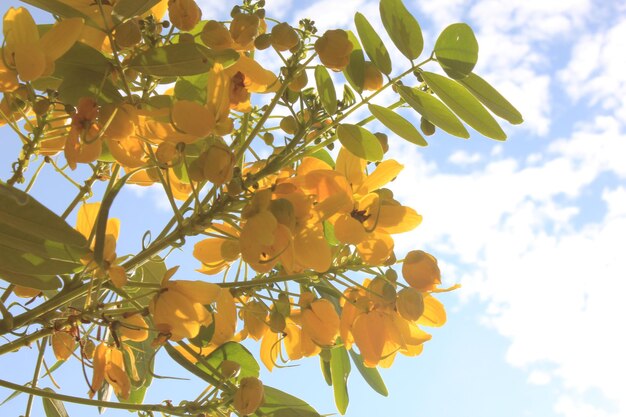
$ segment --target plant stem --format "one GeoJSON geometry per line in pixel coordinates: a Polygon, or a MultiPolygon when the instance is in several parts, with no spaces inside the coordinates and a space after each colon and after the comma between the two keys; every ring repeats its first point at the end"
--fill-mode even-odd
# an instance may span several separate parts
{"type": "MultiPolygon", "coordinates": [[[[38,343],[39,348],[39,352],[31,385],[31,386],[36,389],[43,360],[43,355],[45,351],[47,339],[43,339],[42,343],[38,343]]],[[[25,412],[24,417],[30,417],[30,412],[31,412],[34,395],[30,394],[28,398],[27,404],[25,412]]]]}
{"type": "Polygon", "coordinates": [[[160,404],[143,404],[121,403],[88,399],[61,394],[37,388],[33,388],[8,381],[0,379],[0,386],[6,388],[40,397],[47,398],[84,405],[132,411],[160,412],[172,415],[183,416],[197,416],[199,412],[206,411],[212,411],[212,409],[203,410],[199,407],[195,407],[191,411],[188,407],[182,406],[175,406],[160,404]]]}

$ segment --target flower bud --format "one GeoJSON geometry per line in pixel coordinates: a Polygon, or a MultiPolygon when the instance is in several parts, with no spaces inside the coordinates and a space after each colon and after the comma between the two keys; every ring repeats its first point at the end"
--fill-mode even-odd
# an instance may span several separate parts
{"type": "Polygon", "coordinates": [[[298,34],[293,27],[292,27],[287,23],[279,23],[272,28],[271,35],[271,43],[274,48],[279,51],[285,51],[291,49],[299,43],[299,38],[298,34]]]}
{"type": "Polygon", "coordinates": [[[159,163],[163,165],[171,164],[174,160],[179,159],[180,153],[177,149],[175,144],[171,142],[162,142],[158,147],[156,153],[156,158],[159,163]]]}
{"type": "Polygon", "coordinates": [[[76,340],[70,333],[63,331],[58,331],[53,333],[51,340],[53,351],[57,360],[67,360],[71,355],[74,350],[76,344],[76,340]]]}
{"type": "Polygon", "coordinates": [[[273,310],[270,314],[268,324],[272,332],[277,333],[282,333],[286,326],[286,322],[285,318],[282,314],[277,311],[273,310]]]}
{"type": "Polygon", "coordinates": [[[222,50],[232,47],[233,41],[230,31],[226,28],[224,24],[214,20],[211,20],[206,23],[201,32],[200,37],[203,43],[210,48],[216,50],[222,50]]]}
{"type": "Polygon", "coordinates": [[[409,285],[419,291],[429,291],[435,288],[441,281],[440,271],[436,260],[432,255],[420,250],[415,250],[408,253],[404,261],[402,268],[402,275],[409,285]]]}
{"type": "Polygon", "coordinates": [[[240,415],[245,416],[252,414],[261,406],[264,400],[264,390],[262,382],[258,378],[252,377],[247,377],[242,379],[240,385],[234,395],[233,400],[233,405],[240,415]]]}
{"type": "Polygon", "coordinates": [[[220,366],[220,371],[223,377],[228,379],[229,378],[236,377],[239,373],[241,369],[241,365],[239,363],[229,360],[224,360],[220,366]]]}
{"type": "Polygon", "coordinates": [[[388,140],[388,136],[383,133],[377,132],[373,134],[378,140],[383,150],[383,153],[386,153],[389,149],[388,140]]]}
{"type": "Polygon", "coordinates": [[[255,38],[254,43],[254,47],[259,50],[264,50],[268,48],[272,45],[271,40],[271,34],[263,34],[255,38]]]}
{"type": "Polygon", "coordinates": [[[204,166],[204,177],[214,184],[219,185],[226,183],[232,178],[234,165],[234,154],[226,145],[220,142],[213,143],[206,152],[206,158],[204,166]]]}
{"type": "Polygon", "coordinates": [[[308,77],[306,71],[302,70],[301,72],[297,74],[288,86],[288,87],[291,91],[298,92],[302,90],[307,85],[308,81],[308,77]]]}
{"type": "Polygon", "coordinates": [[[282,119],[280,123],[280,127],[285,133],[290,134],[295,134],[298,128],[297,123],[294,117],[292,116],[287,116],[282,119]]]}
{"type": "Polygon", "coordinates": [[[92,360],[94,356],[95,348],[96,348],[95,343],[90,339],[88,339],[84,341],[81,352],[83,358],[90,360],[92,360]]]}
{"type": "Polygon", "coordinates": [[[16,285],[13,290],[14,294],[18,297],[23,298],[31,298],[36,297],[41,294],[41,290],[33,288],[17,285],[16,285]]]}
{"type": "Polygon", "coordinates": [[[383,84],[383,76],[380,70],[370,61],[366,61],[364,68],[364,74],[363,89],[369,91],[375,91],[381,88],[383,84]]]}
{"type": "Polygon", "coordinates": [[[349,39],[346,31],[339,29],[326,31],[323,36],[316,41],[314,46],[323,65],[335,71],[342,71],[348,64],[350,55],[353,49],[353,46],[349,39]]]}
{"type": "Polygon", "coordinates": [[[260,24],[260,20],[258,16],[244,13],[239,13],[234,16],[230,26],[230,33],[234,42],[244,49],[253,42],[258,33],[260,24]]]}
{"type": "Polygon", "coordinates": [[[434,134],[436,129],[434,125],[429,121],[423,117],[422,116],[420,123],[420,128],[425,136],[430,136],[434,134]]]}
{"type": "Polygon", "coordinates": [[[177,28],[184,31],[188,31],[194,28],[196,24],[200,21],[202,12],[194,0],[169,0],[168,7],[170,20],[173,25],[177,28]]]}
{"type": "Polygon", "coordinates": [[[114,32],[114,37],[115,41],[119,47],[124,48],[129,48],[137,44],[141,41],[141,30],[138,23],[137,19],[131,19],[125,22],[124,22],[117,26],[114,32]]]}
{"type": "Polygon", "coordinates": [[[398,294],[396,305],[397,310],[401,317],[410,321],[416,321],[421,317],[424,311],[424,304],[423,295],[417,290],[411,287],[408,287],[401,290],[398,294]]]}

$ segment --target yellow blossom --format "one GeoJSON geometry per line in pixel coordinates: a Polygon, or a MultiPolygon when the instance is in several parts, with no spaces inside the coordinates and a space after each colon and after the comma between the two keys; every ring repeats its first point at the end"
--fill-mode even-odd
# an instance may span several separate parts
{"type": "Polygon", "coordinates": [[[194,0],[169,0],[168,5],[169,17],[172,24],[177,28],[183,31],[189,31],[194,28],[196,24],[200,21],[202,13],[200,9],[194,0]]]}
{"type": "Polygon", "coordinates": [[[130,379],[125,370],[124,360],[122,351],[115,347],[106,345],[105,343],[101,343],[95,350],[93,362],[93,376],[89,393],[91,399],[102,386],[105,380],[110,384],[119,399],[129,399],[131,385],[130,379]]]}
{"type": "Polygon", "coordinates": [[[83,20],[79,18],[64,19],[57,23],[40,38],[37,26],[27,9],[22,7],[16,8],[11,7],[4,15],[3,24],[3,32],[5,40],[5,46],[3,50],[3,58],[10,68],[14,68],[22,81],[33,81],[44,75],[51,75],[54,69],[54,62],[69,50],[79,37],[83,28],[83,20]]]}
{"type": "Polygon", "coordinates": [[[264,391],[262,382],[257,377],[244,377],[241,381],[233,397],[233,405],[240,415],[245,416],[253,414],[262,404],[264,400],[264,391]]]}
{"type": "Polygon", "coordinates": [[[406,256],[402,268],[402,275],[409,285],[419,291],[432,291],[437,285],[441,284],[441,275],[440,270],[437,264],[437,260],[431,255],[421,250],[415,250],[409,252],[406,256]]]}
{"type": "Polygon", "coordinates": [[[348,64],[350,55],[354,47],[348,37],[347,32],[341,29],[337,29],[335,30],[327,30],[315,43],[315,51],[317,52],[321,62],[327,67],[335,71],[342,71],[348,64]]]}
{"type": "Polygon", "coordinates": [[[153,298],[149,306],[155,326],[161,334],[173,341],[178,341],[184,338],[193,338],[198,334],[201,325],[209,325],[213,320],[211,313],[204,306],[216,301],[220,293],[220,288],[215,284],[198,281],[177,280],[163,282],[160,293],[153,298]]]}

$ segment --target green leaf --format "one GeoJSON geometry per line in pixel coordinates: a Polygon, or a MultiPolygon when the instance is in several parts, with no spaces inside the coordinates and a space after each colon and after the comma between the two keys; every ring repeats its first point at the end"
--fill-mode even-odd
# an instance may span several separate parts
{"type": "Polygon", "coordinates": [[[454,79],[462,79],[471,73],[477,61],[479,47],[473,31],[467,24],[461,23],[456,23],[445,28],[439,36],[436,42],[434,50],[435,55],[440,65],[447,75],[454,79]]]}
{"type": "Polygon", "coordinates": [[[337,128],[337,137],[343,146],[357,157],[370,161],[381,161],[383,157],[383,150],[381,145],[377,138],[369,131],[359,126],[348,124],[340,124],[337,128]]]}
{"type": "Polygon", "coordinates": [[[422,76],[428,85],[441,100],[464,121],[478,132],[490,138],[498,140],[506,140],[506,135],[493,117],[471,93],[462,85],[457,82],[440,75],[429,72],[421,72],[422,76]]]}
{"type": "Polygon", "coordinates": [[[70,226],[61,218],[23,191],[0,183],[0,277],[10,282],[43,290],[59,288],[60,283],[56,275],[74,272],[83,267],[80,260],[88,251],[87,241],[80,233],[70,226]]]}
{"type": "Polygon", "coordinates": [[[520,112],[490,84],[482,78],[472,72],[468,76],[458,81],[462,84],[484,105],[495,114],[513,124],[520,124],[524,121],[520,112]]]}
{"type": "MultiPolygon", "coordinates": [[[[123,402],[134,404],[142,404],[148,389],[152,382],[153,378],[155,357],[156,351],[152,344],[152,338],[150,337],[142,342],[126,341],[124,345],[130,347],[134,356],[134,364],[138,378],[136,381],[131,375],[131,389],[129,398],[123,402]]],[[[129,353],[124,350],[124,362],[127,369],[132,369],[132,365],[129,353]]]]}
{"type": "Polygon", "coordinates": [[[257,415],[261,415],[264,417],[322,417],[310,405],[298,398],[272,387],[266,385],[264,388],[264,395],[265,399],[263,405],[258,410],[257,415]]]}
{"type": "Polygon", "coordinates": [[[329,245],[332,246],[338,246],[340,243],[336,237],[333,224],[327,221],[324,221],[323,224],[325,238],[329,245]]]}
{"type": "Polygon", "coordinates": [[[416,59],[422,52],[424,43],[421,29],[417,21],[406,8],[401,0],[381,0],[380,5],[380,12],[382,21],[385,28],[391,39],[401,53],[411,60],[416,59]]]}
{"type": "Polygon", "coordinates": [[[421,146],[426,146],[428,145],[426,141],[420,133],[415,127],[415,126],[394,111],[385,107],[372,104],[369,104],[368,107],[370,112],[383,124],[394,133],[412,143],[421,146]]]}
{"type": "Polygon", "coordinates": [[[357,38],[352,31],[347,31],[349,39],[353,45],[353,49],[349,58],[349,63],[343,72],[348,82],[359,94],[363,92],[364,76],[364,63],[365,61],[363,51],[357,38]]]}
{"type": "MultiPolygon", "coordinates": [[[[195,375],[211,385],[216,386],[220,385],[219,379],[215,376],[213,372],[207,372],[206,367],[201,369],[197,364],[191,362],[180,352],[169,343],[165,343],[164,347],[166,351],[171,358],[185,369],[191,373],[195,375]]],[[[201,356],[194,352],[194,356],[201,359],[201,356]]]]}
{"type": "Polygon", "coordinates": [[[321,65],[317,65],[315,69],[315,79],[317,88],[323,108],[330,115],[336,114],[337,109],[337,98],[335,88],[327,69],[321,65]]]}
{"type": "Polygon", "coordinates": [[[334,169],[335,167],[335,162],[331,155],[325,149],[321,149],[310,155],[310,156],[318,159],[326,163],[334,169]]]}
{"type": "Polygon", "coordinates": [[[323,359],[321,355],[319,356],[320,360],[320,366],[324,379],[328,386],[332,386],[333,384],[332,379],[332,375],[331,371],[330,362],[323,359]]]}
{"type": "Polygon", "coordinates": [[[350,361],[347,351],[344,347],[339,347],[331,350],[331,359],[330,363],[332,380],[335,402],[338,410],[343,416],[348,408],[349,398],[347,387],[348,378],[351,370],[350,361]]]}
{"type": "Polygon", "coordinates": [[[463,138],[469,138],[469,133],[460,121],[457,116],[440,101],[432,95],[424,92],[417,89],[398,85],[397,88],[398,92],[405,102],[430,122],[452,135],[463,138]]]}
{"type": "Polygon", "coordinates": [[[383,42],[375,30],[363,14],[357,12],[354,19],[358,34],[363,44],[365,51],[370,59],[382,73],[389,75],[391,73],[392,67],[390,56],[383,42]]]}
{"type": "Polygon", "coordinates": [[[120,100],[121,96],[117,88],[108,77],[113,67],[109,61],[101,52],[81,43],[77,42],[68,52],[55,62],[55,68],[54,77],[62,80],[59,90],[60,97],[64,102],[76,105],[80,98],[88,96],[94,97],[101,103],[109,103],[120,100]]]}
{"type": "Polygon", "coordinates": [[[113,14],[118,20],[123,21],[135,17],[140,16],[149,10],[154,6],[159,3],[160,0],[118,0],[115,4],[113,8],[113,14]]]}
{"type": "Polygon", "coordinates": [[[381,395],[387,397],[388,395],[388,391],[383,380],[378,371],[377,368],[370,368],[365,366],[361,355],[350,349],[349,352],[351,357],[359,372],[364,379],[372,389],[381,395]]]}
{"type": "MultiPolygon", "coordinates": [[[[60,400],[48,398],[46,397],[42,397],[43,408],[45,413],[46,417],[69,417],[64,405],[60,400]]],[[[51,388],[44,388],[44,391],[55,393],[51,388]]]]}
{"type": "Polygon", "coordinates": [[[179,44],[173,44],[147,50],[138,55],[130,61],[129,67],[145,74],[160,77],[194,75],[207,72],[212,68],[215,61],[212,55],[214,55],[209,49],[201,45],[194,43],[181,43],[179,44]]]}
{"type": "Polygon", "coordinates": [[[225,49],[217,51],[213,50],[209,50],[209,57],[213,59],[217,63],[221,64],[224,69],[229,67],[235,64],[239,60],[240,54],[236,50],[230,49],[225,49]]]}
{"type": "Polygon", "coordinates": [[[58,0],[22,0],[23,2],[31,5],[38,8],[49,12],[55,15],[66,18],[75,17],[81,17],[87,19],[87,16],[83,14],[79,11],[75,9],[70,6],[66,2],[58,0]]]}
{"type": "MultiPolygon", "coordinates": [[[[241,367],[241,369],[238,378],[253,377],[259,377],[260,367],[254,356],[240,343],[232,342],[227,342],[205,357],[206,362],[214,369],[220,369],[221,363],[225,360],[229,360],[238,363],[241,367]]],[[[198,363],[197,367],[209,373],[209,369],[201,363],[198,363]]]]}

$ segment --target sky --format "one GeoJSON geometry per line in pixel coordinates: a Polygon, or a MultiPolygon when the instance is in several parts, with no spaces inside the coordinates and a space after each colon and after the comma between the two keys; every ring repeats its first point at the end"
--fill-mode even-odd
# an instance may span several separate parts
{"type": "MultiPolygon", "coordinates": [[[[449,417],[527,417],[626,417],[626,340],[621,333],[626,307],[622,300],[626,289],[626,162],[626,54],[622,51],[626,34],[626,3],[607,0],[470,0],[411,1],[404,1],[424,30],[425,54],[431,50],[438,33],[450,23],[466,22],[474,29],[481,49],[475,72],[497,87],[524,115],[524,125],[512,126],[502,123],[509,137],[504,143],[487,139],[474,132],[468,141],[438,133],[429,139],[430,146],[421,149],[393,137],[389,155],[406,166],[391,186],[398,200],[423,214],[423,224],[412,233],[396,236],[397,253],[424,248],[438,257],[446,284],[462,283],[462,289],[440,296],[448,311],[448,324],[435,330],[422,355],[416,358],[399,357],[391,369],[381,371],[391,395],[384,399],[369,389],[354,370],[349,381],[351,401],[347,417],[386,415],[449,417]]],[[[396,72],[406,63],[386,36],[378,15],[378,1],[357,0],[304,2],[288,0],[267,0],[267,15],[294,23],[302,17],[312,18],[319,29],[352,28],[354,12],[363,12],[388,45],[396,72]]],[[[261,374],[263,381],[307,400],[321,413],[335,413],[331,391],[322,380],[316,358],[298,362],[298,366],[261,374]]],[[[133,218],[133,230],[123,232],[140,236],[150,222],[168,218],[160,192],[152,190],[126,192],[137,203],[115,209],[120,217],[133,218]],[[152,216],[140,216],[147,206],[152,216]]],[[[149,393],[149,400],[159,402],[165,395],[179,400],[198,384],[182,381],[166,381],[149,393]]],[[[23,362],[0,361],[1,370],[17,381],[28,380],[21,365],[28,367],[27,352],[19,352],[23,362]]],[[[234,3],[202,0],[203,18],[224,18],[234,3]]],[[[4,162],[19,149],[7,130],[0,130],[4,162]]],[[[10,416],[23,412],[23,397],[1,406],[10,416]]],[[[53,190],[34,187],[34,192],[54,205],[53,190]]],[[[95,416],[90,409],[68,407],[71,415],[95,416]]],[[[165,368],[173,376],[185,376],[184,371],[165,368]]],[[[7,179],[7,163],[3,163],[0,178],[7,179]]],[[[2,1],[3,9],[18,2],[2,1]]],[[[392,97],[383,94],[381,105],[392,97]]],[[[371,124],[372,129],[383,130],[381,125],[371,124]]]]}

